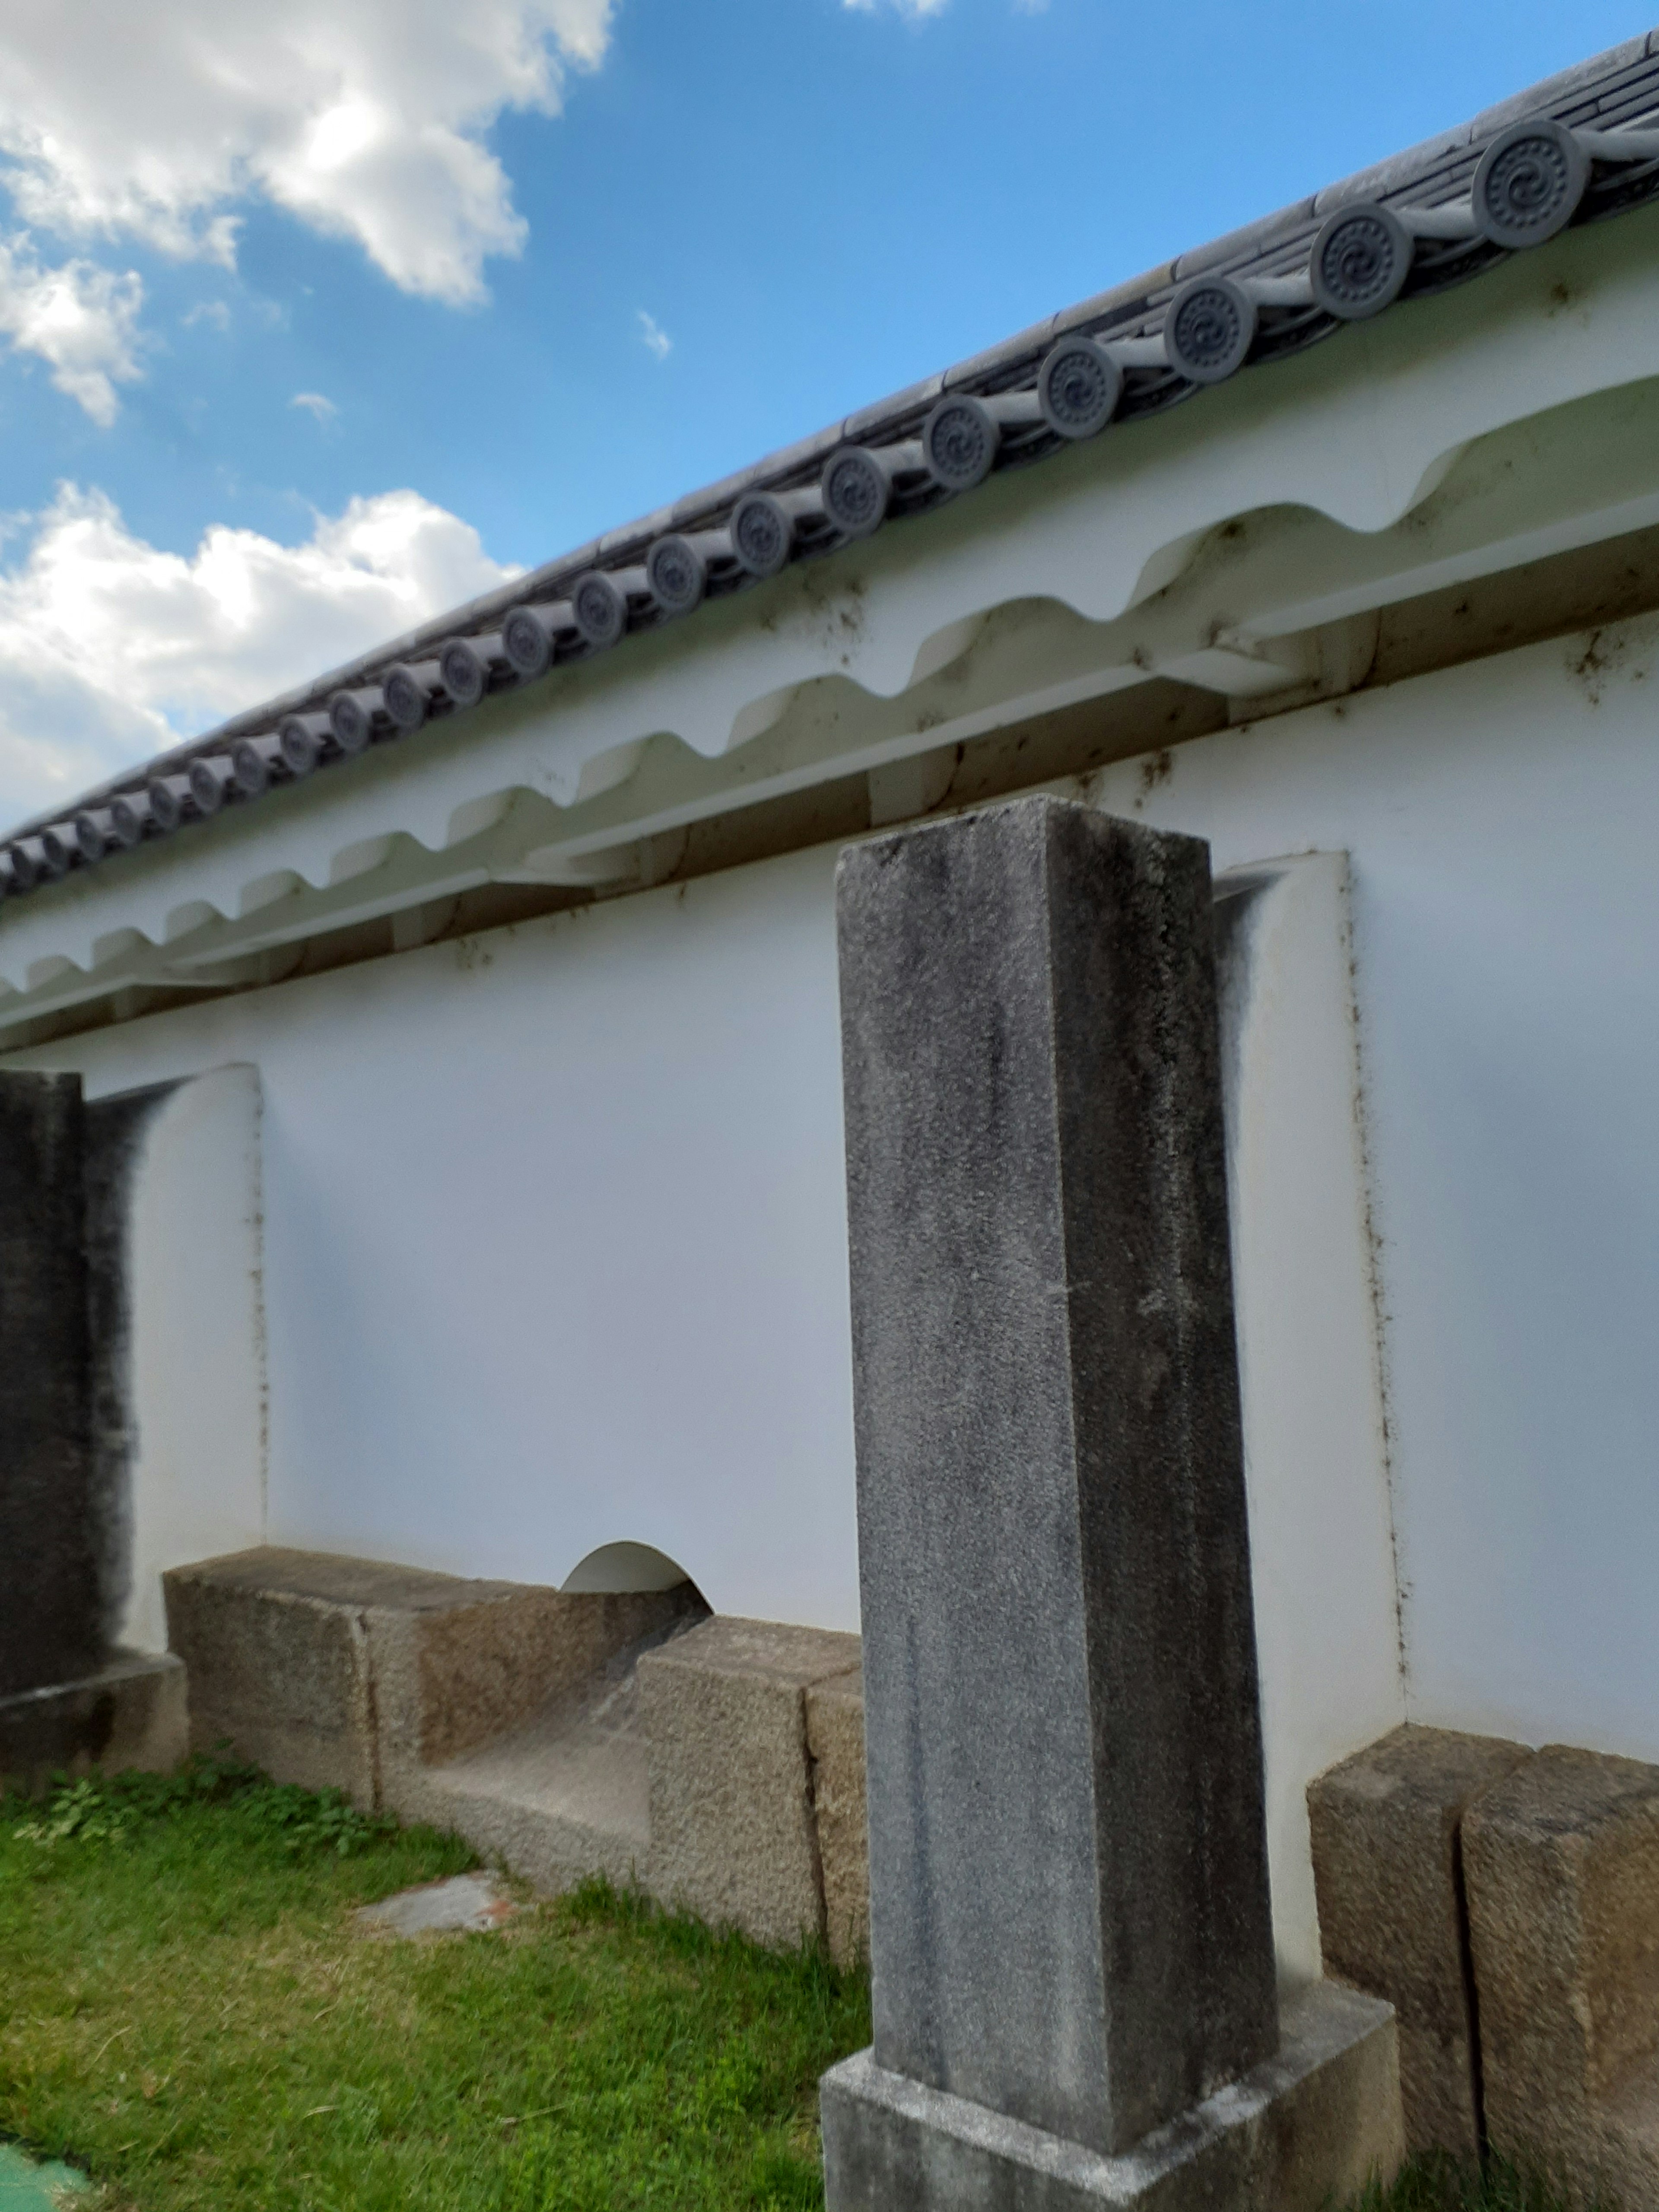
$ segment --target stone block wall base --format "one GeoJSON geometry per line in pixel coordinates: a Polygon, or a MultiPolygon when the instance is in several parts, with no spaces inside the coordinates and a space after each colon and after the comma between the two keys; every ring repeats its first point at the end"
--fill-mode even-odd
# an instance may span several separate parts
{"type": "Polygon", "coordinates": [[[0,1698],[0,1790],[38,1795],[55,1771],[78,1777],[97,1767],[111,1773],[132,1769],[167,1772],[182,1762],[188,1748],[189,1728],[185,1668],[173,1654],[118,1652],[99,1671],[79,1680],[0,1698]]]}
{"type": "Polygon", "coordinates": [[[823,2075],[821,2095],[828,2212],[1086,2212],[1102,2206],[1144,2207],[1153,2212],[1317,2212],[1358,2192],[1372,2175],[1391,2178],[1404,2156],[1395,2014],[1383,2002],[1322,1983],[1285,2006],[1278,2056],[1121,2154],[1109,2157],[882,2069],[866,2050],[823,2075]]]}
{"type": "Polygon", "coordinates": [[[1397,2011],[1407,2141],[1413,2153],[1443,2150],[1468,2160],[1480,2155],[1481,2130],[1460,1830],[1469,1807],[1533,1757],[1527,1747],[1503,1740],[1407,1724],[1316,1778],[1307,1794],[1324,1972],[1328,1976],[1390,2002],[1397,2011]]]}
{"type": "Polygon", "coordinates": [[[344,1790],[358,1803],[455,1830],[539,1886],[556,1891],[592,1873],[629,1882],[766,1943],[791,1948],[805,1935],[823,1937],[843,1966],[867,1954],[869,1918],[860,1646],[856,1635],[714,1617],[689,1582],[667,1591],[574,1594],[532,1585],[473,1581],[368,1560],[267,1547],[171,1569],[164,1578],[170,1638],[190,1669],[191,1735],[204,1751],[223,1741],[282,1782],[344,1790]]]}
{"type": "MultiPolygon", "coordinates": [[[[829,1938],[823,1843],[816,1814],[807,1698],[815,1689],[839,1679],[850,1689],[861,1652],[858,1638],[839,1632],[717,1615],[640,1660],[639,1683],[649,1765],[650,1855],[646,1885],[664,1901],[686,1908],[716,1926],[734,1926],[761,1943],[790,1948],[805,1936],[829,1938]]],[[[859,1878],[834,1857],[829,1880],[837,1896],[837,1924],[845,1939],[857,1912],[844,1893],[859,1878]]],[[[847,1763],[830,1716],[820,1713],[820,1740],[833,1771],[847,1763]]],[[[842,1717],[851,1729],[862,1716],[859,1703],[842,1717]]]]}
{"type": "Polygon", "coordinates": [[[1659,2204],[1659,1766],[1569,1747],[1550,1746],[1474,1802],[1463,1825],[1463,1845],[1480,2014],[1487,2124],[1492,2148],[1516,2163],[1542,2167],[1570,2206],[1613,2205],[1632,2212],[1659,2204]]]}
{"type": "Polygon", "coordinates": [[[401,1784],[421,1768],[448,1760],[524,1722],[556,1691],[574,1687],[617,1652],[704,1609],[688,1583],[677,1591],[576,1595],[538,1586],[471,1580],[379,1562],[270,1547],[169,1570],[164,1579],[170,1642],[191,1668],[192,1738],[201,1750],[223,1740],[280,1781],[341,1789],[363,1808],[386,1804],[403,1810],[401,1784]]]}

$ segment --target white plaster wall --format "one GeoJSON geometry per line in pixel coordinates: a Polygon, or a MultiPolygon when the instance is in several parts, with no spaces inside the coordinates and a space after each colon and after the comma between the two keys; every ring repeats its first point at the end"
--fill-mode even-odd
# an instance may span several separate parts
{"type": "MultiPolygon", "coordinates": [[[[1278,853],[1346,848],[1351,856],[1357,986],[1379,1267],[1394,1522],[1399,1552],[1407,1712],[1415,1720],[1540,1741],[1565,1740],[1659,1759],[1659,1623],[1652,1564],[1659,1553],[1659,1153],[1653,1103],[1659,1096],[1659,623],[1649,617],[1212,738],[1151,763],[1112,767],[1089,782],[1096,804],[1211,836],[1218,868],[1278,853]]],[[[1312,1613],[1347,1602],[1335,1559],[1328,1579],[1310,1571],[1301,1600],[1312,1613]]]]}
{"type": "Polygon", "coordinates": [[[1273,1917],[1281,1980],[1316,1979],[1322,1965],[1305,1802],[1307,1779],[1405,1718],[1355,1005],[1346,856],[1316,854],[1222,875],[1217,888],[1229,1182],[1263,1729],[1273,1917]]]}
{"type": "MultiPolygon", "coordinates": [[[[1382,1311],[1387,1473],[1340,1442],[1363,1431],[1355,1176],[1334,935],[1291,928],[1267,966],[1278,1054],[1241,1056],[1260,1152],[1240,1190],[1241,1293],[1281,1942],[1292,1963],[1307,1935],[1290,1862],[1302,1767],[1360,1743],[1392,1717],[1383,1499],[1400,1560],[1405,1707],[1415,1718],[1659,1756],[1659,1144],[1656,625],[1644,621],[1231,732],[1091,779],[1097,804],[1210,837],[1218,870],[1303,853],[1346,854],[1382,1311]],[[1340,1219],[1311,1197],[1348,1177],[1340,1219]],[[1297,1120],[1318,1093],[1317,1144],[1297,1120]]],[[[241,1060],[258,1066],[264,1094],[271,1537],[449,1568],[556,1583],[601,1543],[647,1542],[680,1559],[719,1609],[843,1626],[857,1620],[831,866],[823,851],[86,1036],[25,1058],[84,1070],[95,1094],[241,1060]]]]}
{"type": "Polygon", "coordinates": [[[823,851],[111,1030],[45,1056],[83,1067],[93,1096],[234,1060],[258,1063],[263,1090],[270,1540],[557,1585],[599,1546],[645,1541],[672,1555],[722,1611],[857,1626],[836,984],[830,906],[834,853],[823,851]]]}
{"type": "Polygon", "coordinates": [[[184,1083],[158,1103],[144,1127],[131,1171],[127,1237],[131,1332],[128,1382],[135,1435],[131,1474],[131,1583],[120,1639],[137,1650],[163,1650],[167,1644],[160,1576],[167,1567],[253,1546],[264,1540],[265,1382],[262,1280],[258,1072],[246,1064],[217,1067],[184,1083]]]}

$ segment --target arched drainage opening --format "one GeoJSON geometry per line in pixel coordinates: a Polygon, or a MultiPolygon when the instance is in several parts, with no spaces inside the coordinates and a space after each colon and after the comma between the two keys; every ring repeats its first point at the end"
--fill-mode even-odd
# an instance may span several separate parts
{"type": "Polygon", "coordinates": [[[627,1594],[663,1592],[694,1585],[685,1570],[670,1556],[651,1546],[624,1540],[602,1546],[586,1554],[560,1587],[564,1594],[627,1594]]]}

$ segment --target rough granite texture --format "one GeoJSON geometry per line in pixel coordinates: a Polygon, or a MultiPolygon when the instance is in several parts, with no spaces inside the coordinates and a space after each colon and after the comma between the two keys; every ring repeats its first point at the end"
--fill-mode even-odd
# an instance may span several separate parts
{"type": "Polygon", "coordinates": [[[1599,2191],[1627,2212],[1659,2204],[1659,1767],[1587,1751],[1550,1746],[1473,1804],[1463,1822],[1464,1861],[1480,2016],[1487,2126],[1493,2148],[1504,2155],[1541,2160],[1574,2205],[1589,2206],[1599,2191]]]}
{"type": "Polygon", "coordinates": [[[1472,2159],[1480,2148],[1479,2063],[1463,1887],[1460,1826],[1468,1805],[1533,1757],[1529,1748],[1507,1741],[1405,1725],[1327,1771],[1309,1785],[1308,1805],[1325,1973],[1390,2002],[1398,2014],[1401,2073],[1407,2145],[1413,2153],[1441,2148],[1472,2159]]]}
{"type": "Polygon", "coordinates": [[[37,1687],[76,1682],[99,1669],[106,1653],[100,1536],[89,1415],[91,1381],[85,1248],[84,1116],[79,1076],[0,1073],[0,1556],[7,1582],[0,1613],[0,1698],[37,1687]]]}
{"type": "Polygon", "coordinates": [[[558,1891],[593,1873],[632,1882],[767,1942],[793,1947],[803,1932],[827,1936],[837,1958],[851,1964],[868,1942],[858,1638],[828,1631],[711,1618],[695,1588],[601,1595],[464,1579],[363,1559],[262,1547],[171,1571],[165,1578],[170,1641],[190,1666],[191,1739],[199,1748],[226,1740],[280,1780],[344,1789],[356,1802],[453,1829],[545,1890],[558,1891]]]}
{"type": "Polygon", "coordinates": [[[524,1722],[555,1692],[574,1688],[611,1656],[701,1603],[685,1585],[684,1592],[571,1595],[535,1586],[469,1580],[374,1562],[270,1547],[172,1570],[164,1578],[171,1647],[186,1660],[191,1680],[191,1741],[204,1748],[223,1738],[281,1780],[344,1789],[359,1805],[404,1805],[422,1767],[450,1759],[524,1722]]]}
{"type": "Polygon", "coordinates": [[[117,1651],[99,1671],[76,1681],[28,1691],[0,1699],[0,1793],[40,1794],[58,1771],[78,1778],[97,1766],[112,1773],[133,1769],[167,1773],[182,1761],[189,1747],[186,1674],[174,1655],[117,1651]]]}
{"type": "Polygon", "coordinates": [[[1277,2022],[1224,1169],[1208,853],[1203,843],[1038,797],[859,847],[838,874],[877,2065],[1106,2155],[1120,2152],[1273,2055],[1277,2022]]]}
{"type": "Polygon", "coordinates": [[[1391,2176],[1403,2155],[1394,2021],[1389,2007],[1363,1995],[1322,1983],[1286,2008],[1279,2052],[1241,2080],[1121,2154],[1109,2157],[879,2068],[866,2051],[831,2070],[820,2085],[828,2202],[838,2212],[1084,2212],[1106,2205],[1162,2212],[1322,2212],[1355,2196],[1373,2175],[1391,2176]]]}
{"type": "Polygon", "coordinates": [[[825,1932],[824,1892],[808,1762],[806,1693],[813,1686],[845,1674],[860,1661],[859,1638],[838,1632],[717,1616],[641,1658],[638,1669],[642,1721],[648,1749],[650,1821],[649,1886],[656,1895],[686,1907],[715,1925],[734,1925],[760,1942],[785,1947],[825,1932]]]}
{"type": "Polygon", "coordinates": [[[620,1681],[606,1671],[574,1694],[556,1692],[532,1720],[452,1762],[406,1775],[398,1786],[399,1813],[462,1834],[486,1857],[498,1860],[544,1892],[556,1894],[595,1875],[623,1887],[645,1884],[649,1851],[649,1790],[646,1744],[638,1726],[636,1664],[624,1655],[620,1681]],[[619,1698],[635,1710],[621,1716],[614,1710],[619,1698]]]}
{"type": "Polygon", "coordinates": [[[826,1941],[833,1960],[844,1968],[867,1960],[869,1948],[869,1880],[862,1672],[860,1667],[809,1688],[806,1692],[806,1734],[824,1899],[826,1941]]]}

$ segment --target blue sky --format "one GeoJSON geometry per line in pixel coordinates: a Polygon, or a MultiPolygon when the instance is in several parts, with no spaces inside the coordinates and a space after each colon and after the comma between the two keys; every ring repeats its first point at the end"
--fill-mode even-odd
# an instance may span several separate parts
{"type": "Polygon", "coordinates": [[[1629,7],[1399,0],[1386,5],[1127,8],[1095,0],[13,0],[0,37],[0,807],[35,806],[495,580],[708,480],[1051,311],[1398,149],[1645,26],[1629,7]]]}

